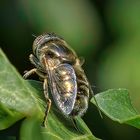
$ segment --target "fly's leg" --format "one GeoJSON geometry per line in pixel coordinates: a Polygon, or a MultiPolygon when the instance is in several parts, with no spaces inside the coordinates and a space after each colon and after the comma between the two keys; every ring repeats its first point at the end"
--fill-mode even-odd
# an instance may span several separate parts
{"type": "Polygon", "coordinates": [[[25,71],[25,73],[23,77],[25,79],[30,76],[30,75],[35,73],[39,75],[40,77],[44,79],[45,76],[46,78],[46,75],[42,69],[42,67],[41,67],[38,59],[32,54],[30,54],[29,58],[30,62],[37,68],[32,69],[29,71],[25,71]]]}
{"type": "Polygon", "coordinates": [[[25,79],[31,75],[32,74],[37,73],[37,69],[35,68],[33,69],[32,69],[29,71],[25,71],[25,75],[24,73],[23,77],[25,79]]]}
{"type": "Polygon", "coordinates": [[[32,69],[28,71],[25,71],[25,75],[24,73],[23,78],[25,79],[31,75],[35,73],[40,76],[40,77],[44,79],[46,76],[45,74],[41,72],[36,68],[32,69]]]}
{"type": "Polygon", "coordinates": [[[75,118],[72,118],[72,122],[74,126],[74,127],[76,130],[77,131],[82,134],[84,133],[79,129],[77,124],[75,118]]]}
{"type": "Polygon", "coordinates": [[[51,107],[51,99],[49,99],[48,92],[48,86],[47,79],[44,79],[43,87],[44,91],[44,95],[46,99],[47,103],[47,107],[45,113],[44,119],[42,125],[45,126],[46,126],[47,118],[49,112],[51,107]]]}
{"type": "Polygon", "coordinates": [[[39,60],[32,54],[30,54],[29,57],[30,62],[39,70],[43,70],[42,69],[40,65],[39,60]]]}

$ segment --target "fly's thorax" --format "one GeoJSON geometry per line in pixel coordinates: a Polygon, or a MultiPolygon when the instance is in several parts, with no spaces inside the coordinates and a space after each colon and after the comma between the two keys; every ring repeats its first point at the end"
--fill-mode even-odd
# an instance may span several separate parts
{"type": "Polygon", "coordinates": [[[76,62],[77,55],[76,54],[62,38],[57,36],[54,34],[46,34],[42,35],[36,38],[33,44],[33,52],[34,54],[38,59],[40,61],[43,59],[41,58],[45,56],[47,60],[52,59],[54,59],[54,61],[50,60],[53,61],[50,63],[58,64],[58,60],[60,64],[61,63],[64,63],[75,64],[76,62]]]}

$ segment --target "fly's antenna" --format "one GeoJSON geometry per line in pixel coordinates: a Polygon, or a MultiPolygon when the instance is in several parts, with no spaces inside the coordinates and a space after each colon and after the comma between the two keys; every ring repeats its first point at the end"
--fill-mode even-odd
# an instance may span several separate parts
{"type": "Polygon", "coordinates": [[[36,38],[38,37],[34,34],[31,35],[36,38]]]}
{"type": "Polygon", "coordinates": [[[95,95],[90,85],[90,90],[91,94],[93,97],[95,101],[96,105],[98,109],[99,114],[101,117],[102,118],[103,118],[102,114],[97,101],[95,97],[95,95]]]}

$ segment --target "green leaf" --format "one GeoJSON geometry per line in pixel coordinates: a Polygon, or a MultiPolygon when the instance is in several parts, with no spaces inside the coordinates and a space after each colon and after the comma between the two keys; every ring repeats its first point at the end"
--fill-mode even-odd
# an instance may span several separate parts
{"type": "Polygon", "coordinates": [[[20,139],[23,140],[34,140],[38,139],[42,140],[51,139],[56,140],[65,139],[69,140],[74,139],[81,139],[85,140],[92,139],[90,140],[94,140],[98,139],[94,137],[86,125],[81,118],[77,118],[77,125],[80,132],[77,131],[74,127],[71,120],[66,119],[54,105],[51,108],[51,110],[48,116],[47,128],[41,127],[41,125],[44,115],[45,110],[44,105],[46,105],[46,103],[42,100],[44,100],[43,91],[41,82],[27,80],[23,80],[23,79],[18,73],[14,67],[9,62],[4,54],[0,48],[0,130],[8,128],[10,126],[17,121],[23,118],[26,118],[23,122],[21,130],[20,139]]]}
{"type": "Polygon", "coordinates": [[[17,121],[26,116],[29,116],[35,111],[40,109],[37,97],[37,95],[33,94],[37,92],[38,91],[27,82],[26,83],[18,73],[14,67],[10,64],[6,57],[3,53],[1,49],[0,52],[0,130],[4,129],[10,126],[17,121]]]}
{"type": "Polygon", "coordinates": [[[70,120],[66,120],[64,117],[63,118],[61,113],[60,115],[58,111],[56,116],[52,110],[49,114],[47,125],[47,127],[41,127],[41,122],[36,119],[35,117],[27,119],[23,122],[21,130],[21,140],[33,140],[37,139],[44,140],[61,140],[65,139],[70,140],[74,139],[85,140],[90,140],[88,139],[94,140],[96,139],[90,132],[88,128],[86,126],[84,122],[83,122],[79,117],[77,121],[78,127],[79,129],[80,127],[80,132],[79,132],[75,129],[74,128],[72,123],[70,120]]]}
{"type": "MultiPolygon", "coordinates": [[[[97,138],[92,135],[92,134],[84,122],[81,118],[77,118],[76,120],[78,128],[80,132],[79,132],[75,129],[73,124],[71,120],[62,115],[55,105],[54,106],[54,101],[53,103],[50,112],[49,111],[47,126],[46,128],[42,127],[41,126],[42,120],[44,119],[39,120],[35,117],[34,116],[31,118],[26,119],[23,123],[21,131],[21,138],[23,138],[23,140],[33,140],[38,138],[36,137],[43,138],[40,140],[55,140],[66,139],[70,140],[73,139],[86,140],[90,139],[97,140],[97,138]]],[[[42,83],[37,81],[29,80],[28,82],[39,91],[38,94],[41,99],[44,99],[43,94],[42,83]]],[[[42,111],[45,112],[45,110],[42,111]]]]}
{"type": "MultiPolygon", "coordinates": [[[[100,93],[96,95],[95,96],[96,99],[99,107],[101,111],[107,115],[110,118],[115,121],[120,122],[118,123],[123,123],[131,125],[137,128],[140,128],[140,116],[134,108],[131,103],[131,101],[127,90],[125,89],[111,89],[104,92],[100,93]]],[[[92,103],[96,104],[94,100],[94,98],[92,98],[91,101],[92,103]]]]}

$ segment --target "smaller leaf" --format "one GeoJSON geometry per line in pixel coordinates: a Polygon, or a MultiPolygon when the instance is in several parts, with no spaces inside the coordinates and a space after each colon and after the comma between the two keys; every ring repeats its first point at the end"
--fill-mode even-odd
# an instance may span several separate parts
{"type": "MultiPolygon", "coordinates": [[[[120,123],[125,123],[133,126],[140,129],[140,116],[134,108],[131,103],[131,102],[128,91],[125,89],[111,89],[104,92],[100,93],[96,95],[95,96],[96,99],[99,107],[101,111],[107,115],[111,119],[120,123]]],[[[92,103],[96,104],[94,100],[94,98],[92,98],[91,101],[92,103]]]]}

